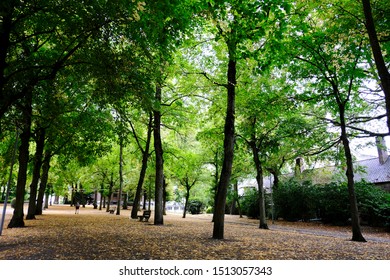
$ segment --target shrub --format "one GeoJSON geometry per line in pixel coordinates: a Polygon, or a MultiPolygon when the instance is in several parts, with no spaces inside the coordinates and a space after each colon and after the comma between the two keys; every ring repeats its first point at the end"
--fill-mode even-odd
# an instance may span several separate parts
{"type": "Polygon", "coordinates": [[[259,209],[259,197],[257,189],[251,188],[250,189],[246,189],[243,196],[240,201],[242,214],[247,216],[250,218],[258,218],[260,210],[259,209]]]}
{"type": "Polygon", "coordinates": [[[202,202],[198,200],[190,200],[188,204],[188,211],[192,214],[198,214],[202,213],[203,209],[204,206],[202,202]]]}
{"type": "Polygon", "coordinates": [[[345,183],[337,183],[333,182],[325,185],[320,185],[316,187],[317,195],[317,217],[321,219],[325,223],[329,223],[337,225],[343,225],[347,224],[350,217],[349,202],[347,184],[345,183]]]}
{"type": "Polygon", "coordinates": [[[276,216],[284,219],[290,221],[304,220],[305,221],[316,217],[316,195],[314,187],[307,181],[303,182],[299,182],[293,179],[285,182],[281,182],[278,188],[274,190],[273,196],[275,208],[275,212],[276,216]]]}
{"type": "Polygon", "coordinates": [[[381,189],[370,183],[363,181],[356,183],[355,187],[360,215],[362,222],[366,223],[373,226],[387,226],[390,222],[390,195],[381,189]]]}
{"type": "MultiPolygon", "coordinates": [[[[347,224],[350,218],[350,213],[348,193],[348,188],[346,183],[340,183],[334,182],[324,185],[313,185],[309,182],[299,182],[293,179],[280,184],[279,188],[275,190],[273,195],[276,213],[277,216],[289,221],[306,220],[317,218],[321,219],[325,223],[331,223],[337,225],[343,225],[347,224]]],[[[355,183],[355,188],[361,221],[372,226],[385,226],[390,228],[390,195],[381,189],[372,184],[363,181],[355,183]]]]}

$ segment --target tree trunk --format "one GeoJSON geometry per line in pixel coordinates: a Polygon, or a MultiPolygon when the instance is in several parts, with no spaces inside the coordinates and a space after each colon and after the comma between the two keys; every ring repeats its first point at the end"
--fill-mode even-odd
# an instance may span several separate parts
{"type": "Polygon", "coordinates": [[[70,205],[72,208],[75,202],[75,192],[76,192],[73,182],[72,184],[72,188],[71,197],[71,201],[70,205]]]}
{"type": "Polygon", "coordinates": [[[188,205],[190,194],[190,186],[188,185],[186,185],[186,191],[185,200],[185,204],[183,212],[183,214],[182,218],[186,218],[186,214],[188,209],[188,205]]]}
{"type": "Polygon", "coordinates": [[[119,176],[120,180],[118,198],[117,207],[116,211],[116,215],[120,215],[121,202],[122,198],[123,180],[123,139],[124,138],[120,137],[120,148],[119,167],[119,176]]]}
{"type": "Polygon", "coordinates": [[[94,191],[94,197],[93,208],[96,209],[97,209],[97,205],[98,191],[96,188],[94,191]]]}
{"type": "Polygon", "coordinates": [[[17,181],[16,192],[15,206],[14,210],[13,215],[8,225],[8,228],[20,227],[24,227],[24,219],[23,221],[24,213],[24,202],[25,190],[27,178],[27,173],[29,157],[29,144],[31,132],[31,126],[32,104],[32,93],[31,91],[27,97],[26,96],[25,106],[23,109],[23,125],[22,132],[20,136],[19,157],[18,156],[19,164],[18,177],[17,181]]]}
{"type": "Polygon", "coordinates": [[[387,125],[390,132],[390,74],[386,66],[377,35],[375,24],[373,19],[371,6],[370,4],[370,0],[362,0],[363,8],[364,13],[366,21],[365,25],[368,33],[371,47],[381,84],[381,87],[384,92],[385,96],[386,109],[387,115],[387,125]]]}
{"type": "Polygon", "coordinates": [[[102,183],[100,190],[100,197],[99,210],[102,210],[102,208],[104,197],[104,187],[102,183]]]}
{"type": "Polygon", "coordinates": [[[159,106],[159,107],[154,109],[154,138],[155,158],[156,162],[155,185],[155,204],[154,221],[154,225],[163,225],[163,203],[164,183],[163,160],[163,151],[161,137],[161,114],[160,110],[161,100],[161,88],[157,86],[156,91],[156,100],[159,106]]]}
{"type": "Polygon", "coordinates": [[[142,210],[146,210],[146,206],[147,202],[148,194],[146,190],[144,190],[143,197],[143,205],[142,210]]]}
{"type": "MultiPolygon", "coordinates": [[[[259,157],[259,153],[258,149],[256,145],[255,139],[252,139],[251,146],[252,148],[253,158],[256,170],[256,178],[258,186],[259,198],[259,211],[260,209],[259,217],[260,221],[259,226],[259,228],[264,229],[269,229],[267,224],[266,217],[265,204],[265,200],[263,182],[263,170],[261,162],[259,157]]],[[[254,136],[251,137],[254,138],[254,136]]]]}
{"type": "Polygon", "coordinates": [[[366,241],[362,234],[360,226],[358,206],[357,207],[357,202],[354,185],[354,180],[353,161],[346,129],[345,115],[345,111],[344,107],[339,105],[340,115],[341,139],[343,144],[346,160],[347,166],[347,170],[346,172],[348,189],[350,206],[351,217],[352,227],[352,241],[365,242],[366,241]]]}
{"type": "Polygon", "coordinates": [[[231,207],[231,214],[236,214],[237,210],[240,217],[241,218],[242,218],[242,214],[241,209],[238,192],[238,184],[237,179],[234,184],[234,188],[233,193],[234,191],[233,198],[233,199],[231,207]]]}
{"type": "Polygon", "coordinates": [[[236,62],[230,58],[229,60],[227,78],[228,79],[227,90],[227,105],[224,132],[224,154],[221,174],[217,190],[213,220],[214,221],[213,234],[213,239],[224,239],[224,220],[226,200],[227,189],[229,185],[231,176],[234,153],[235,125],[235,97],[236,75],[236,62]]]}
{"type": "Polygon", "coordinates": [[[35,214],[38,215],[42,215],[43,211],[42,206],[44,196],[46,191],[48,180],[50,165],[51,156],[50,152],[46,151],[42,166],[41,182],[38,194],[36,209],[35,214]]]}
{"type": "Polygon", "coordinates": [[[124,210],[127,210],[128,208],[128,193],[127,192],[125,193],[124,194],[122,209],[124,210]]]}
{"type": "Polygon", "coordinates": [[[149,153],[153,123],[153,116],[154,115],[150,114],[148,127],[147,136],[145,147],[145,149],[142,149],[142,147],[140,147],[142,151],[142,164],[140,173],[137,185],[136,193],[134,199],[133,206],[131,214],[131,218],[133,219],[137,219],[138,212],[141,196],[142,190],[147,169],[148,165],[149,153]]]}
{"type": "Polygon", "coordinates": [[[274,171],[270,173],[273,175],[274,182],[273,180],[273,186],[272,191],[277,190],[279,186],[279,178],[278,171],[274,171]]]}
{"type": "Polygon", "coordinates": [[[238,184],[236,181],[235,187],[234,185],[237,201],[236,199],[238,212],[239,213],[239,217],[241,218],[243,217],[241,208],[239,196],[238,191],[238,184]]]}
{"type": "Polygon", "coordinates": [[[213,214],[212,222],[214,222],[215,207],[217,203],[216,201],[217,199],[217,193],[219,181],[219,175],[220,177],[219,170],[219,158],[218,156],[219,154],[217,149],[214,154],[214,158],[215,168],[214,178],[213,191],[214,191],[213,196],[214,203],[213,214]]]}
{"type": "MultiPolygon", "coordinates": [[[[49,195],[48,193],[45,197],[44,202],[44,207],[46,210],[49,206],[49,195]]],[[[50,206],[51,204],[51,199],[50,201],[50,206]]]]}
{"type": "Polygon", "coordinates": [[[80,196],[82,207],[85,208],[85,206],[87,202],[86,203],[86,198],[84,190],[81,181],[79,185],[80,187],[80,196]]]}
{"type": "Polygon", "coordinates": [[[109,212],[111,204],[111,198],[112,196],[114,183],[113,178],[113,174],[112,172],[109,186],[109,188],[107,200],[107,205],[106,212],[109,212]]]}
{"type": "Polygon", "coordinates": [[[168,184],[167,184],[164,176],[163,185],[163,215],[166,215],[166,210],[167,194],[167,188],[168,184]]]}
{"type": "Polygon", "coordinates": [[[34,163],[32,177],[32,181],[30,185],[30,191],[29,204],[28,211],[26,216],[26,220],[35,219],[36,208],[37,204],[37,198],[38,186],[43,159],[43,155],[45,140],[45,129],[41,128],[37,130],[36,141],[36,149],[34,159],[34,163]]]}

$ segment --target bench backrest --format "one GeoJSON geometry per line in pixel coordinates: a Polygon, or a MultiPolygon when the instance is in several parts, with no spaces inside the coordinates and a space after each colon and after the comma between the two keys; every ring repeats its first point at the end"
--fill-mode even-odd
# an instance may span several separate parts
{"type": "Polygon", "coordinates": [[[151,213],[151,210],[146,210],[144,211],[143,212],[143,216],[146,217],[150,217],[151,213]]]}

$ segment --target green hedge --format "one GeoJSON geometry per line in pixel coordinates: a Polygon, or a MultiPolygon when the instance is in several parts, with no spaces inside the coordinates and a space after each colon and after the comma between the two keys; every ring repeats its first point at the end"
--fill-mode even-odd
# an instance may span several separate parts
{"type": "Polygon", "coordinates": [[[303,220],[306,221],[316,217],[317,209],[315,204],[317,199],[318,200],[316,191],[314,187],[308,182],[300,182],[293,180],[280,184],[277,190],[274,190],[273,196],[275,207],[275,213],[277,217],[281,217],[286,220],[291,221],[303,220]]]}
{"type": "Polygon", "coordinates": [[[199,214],[203,212],[204,204],[199,200],[190,200],[188,203],[188,210],[191,214],[196,215],[194,214],[199,214]]]}
{"type": "MultiPolygon", "coordinates": [[[[240,202],[242,214],[245,215],[250,218],[259,218],[260,209],[259,202],[259,194],[257,189],[251,188],[250,189],[246,189],[242,197],[240,197],[240,202]]],[[[271,203],[272,203],[270,194],[265,193],[265,202],[266,214],[271,220],[272,215],[271,211],[272,211],[271,203]]]]}
{"type": "Polygon", "coordinates": [[[246,190],[240,202],[242,214],[247,216],[251,218],[258,218],[259,216],[259,195],[257,190],[252,188],[246,190]]]}
{"type": "MultiPolygon", "coordinates": [[[[338,224],[339,225],[348,223],[350,216],[348,191],[346,183],[331,183],[324,185],[313,185],[309,182],[299,182],[295,180],[290,180],[285,182],[281,182],[278,189],[274,191],[273,195],[275,207],[276,216],[289,221],[319,219],[326,223],[338,224]]],[[[384,191],[372,184],[362,181],[355,184],[355,188],[361,220],[364,223],[374,226],[390,226],[390,194],[384,191]]]]}

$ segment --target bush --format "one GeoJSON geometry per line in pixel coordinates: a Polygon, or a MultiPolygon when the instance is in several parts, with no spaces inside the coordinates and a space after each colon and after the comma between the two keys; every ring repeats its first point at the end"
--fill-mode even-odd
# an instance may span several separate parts
{"type": "Polygon", "coordinates": [[[250,218],[258,218],[260,210],[259,209],[259,197],[258,192],[255,188],[252,188],[245,190],[244,194],[241,200],[240,201],[242,214],[247,216],[250,218]]]}
{"type": "MultiPolygon", "coordinates": [[[[240,198],[240,202],[241,210],[242,214],[245,215],[250,218],[259,218],[260,214],[260,208],[259,193],[257,189],[251,188],[246,190],[245,189],[244,195],[240,198]]],[[[270,194],[265,193],[265,204],[266,216],[270,218],[271,220],[272,216],[272,212],[271,214],[272,208],[272,203],[271,199],[270,194]]]]}
{"type": "Polygon", "coordinates": [[[321,219],[325,223],[329,223],[337,225],[343,225],[347,224],[349,219],[351,215],[349,206],[348,189],[346,183],[333,183],[335,182],[316,187],[317,195],[316,205],[317,209],[317,218],[321,219]]]}
{"type": "Polygon", "coordinates": [[[188,211],[192,214],[198,214],[202,213],[203,209],[204,206],[202,202],[198,200],[190,200],[188,204],[188,211]]]}
{"type": "MultiPolygon", "coordinates": [[[[337,225],[343,225],[347,224],[350,218],[350,213],[348,193],[348,188],[346,183],[337,183],[335,182],[324,185],[313,185],[308,182],[299,182],[293,179],[286,182],[281,183],[278,189],[274,189],[274,203],[277,216],[290,221],[316,219],[320,219],[325,223],[329,223],[337,225]]],[[[390,195],[384,191],[372,184],[363,181],[355,184],[355,189],[361,221],[366,224],[373,226],[383,226],[390,227],[390,195]]]]}
{"type": "Polygon", "coordinates": [[[276,217],[280,217],[286,220],[291,221],[303,220],[306,221],[316,217],[316,193],[314,187],[310,183],[306,181],[302,183],[292,179],[286,182],[280,183],[279,187],[275,189],[273,195],[275,210],[276,217]]]}
{"type": "Polygon", "coordinates": [[[355,185],[355,188],[358,201],[358,205],[362,222],[366,223],[373,226],[387,226],[390,222],[390,195],[381,189],[380,189],[374,185],[364,181],[361,181],[355,185]]]}

